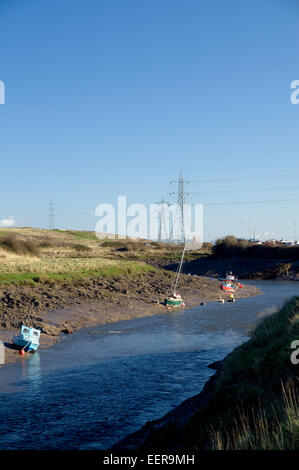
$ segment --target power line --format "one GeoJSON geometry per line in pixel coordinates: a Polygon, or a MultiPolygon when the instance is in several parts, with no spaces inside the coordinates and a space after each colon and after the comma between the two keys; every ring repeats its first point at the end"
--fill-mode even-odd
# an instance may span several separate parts
{"type": "Polygon", "coordinates": [[[299,199],[282,199],[280,200],[271,200],[251,201],[240,201],[222,202],[208,203],[204,203],[203,202],[204,206],[209,206],[228,205],[234,205],[251,204],[255,204],[272,203],[291,202],[298,202],[299,200],[299,199]]]}
{"type": "Polygon", "coordinates": [[[54,229],[54,205],[51,201],[51,203],[49,203],[50,208],[49,215],[49,229],[52,230],[54,229]]]}
{"type": "Polygon", "coordinates": [[[71,209],[67,209],[55,208],[55,212],[71,215],[73,214],[80,217],[85,217],[89,218],[90,217],[94,217],[94,211],[87,212],[75,211],[71,209]]]}
{"type": "Polygon", "coordinates": [[[221,190],[211,191],[207,191],[192,193],[193,194],[217,194],[232,193],[251,192],[270,191],[290,190],[294,190],[299,189],[299,186],[293,186],[289,187],[278,187],[262,188],[250,189],[230,190],[221,190]]]}
{"type": "Polygon", "coordinates": [[[298,175],[297,175],[291,174],[293,175],[286,175],[266,176],[246,177],[227,178],[215,179],[205,180],[193,181],[193,183],[204,183],[225,182],[237,181],[254,180],[274,179],[291,178],[298,178],[298,175]]]}

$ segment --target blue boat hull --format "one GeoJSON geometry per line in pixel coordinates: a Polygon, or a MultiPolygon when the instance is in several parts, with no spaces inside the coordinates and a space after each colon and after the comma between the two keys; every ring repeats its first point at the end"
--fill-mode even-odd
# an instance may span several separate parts
{"type": "Polygon", "coordinates": [[[39,345],[38,343],[29,342],[18,336],[15,336],[13,339],[13,343],[17,346],[23,349],[27,352],[33,352],[37,350],[39,345]]]}

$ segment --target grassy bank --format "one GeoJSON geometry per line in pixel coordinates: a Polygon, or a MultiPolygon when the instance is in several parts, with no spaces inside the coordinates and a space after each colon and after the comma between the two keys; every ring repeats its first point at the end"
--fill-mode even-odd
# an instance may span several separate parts
{"type": "Polygon", "coordinates": [[[0,230],[0,288],[11,284],[18,285],[68,281],[90,278],[133,276],[154,271],[154,267],[144,262],[145,255],[150,256],[150,252],[156,253],[155,246],[146,246],[145,242],[126,240],[99,240],[93,232],[77,231],[45,230],[39,229],[26,228],[20,229],[0,230]]]}
{"type": "Polygon", "coordinates": [[[139,263],[128,261],[120,261],[116,262],[100,259],[98,260],[93,258],[92,260],[83,260],[79,259],[67,260],[61,260],[45,259],[41,261],[31,261],[13,264],[6,268],[0,267],[0,285],[4,286],[10,284],[20,285],[25,284],[45,283],[51,281],[69,281],[87,278],[115,277],[122,276],[135,276],[139,274],[154,271],[153,267],[141,262],[139,263]]]}
{"type": "Polygon", "coordinates": [[[221,364],[215,365],[217,372],[208,382],[201,394],[185,402],[178,408],[161,419],[148,425],[122,442],[120,446],[142,450],[173,449],[177,450],[200,449],[299,449],[299,385],[298,381],[299,365],[292,365],[290,358],[292,352],[291,341],[299,339],[299,296],[291,300],[278,312],[264,319],[253,332],[250,340],[233,351],[221,364]]]}
{"type": "MultiPolygon", "coordinates": [[[[277,313],[266,319],[256,328],[250,341],[239,348],[230,355],[224,364],[215,389],[214,402],[220,400],[221,418],[212,417],[214,432],[208,433],[212,439],[214,448],[239,449],[290,449],[299,448],[299,435],[298,366],[292,364],[290,359],[292,341],[299,339],[299,296],[289,302],[277,313]]],[[[203,442],[206,430],[201,436],[199,432],[197,439],[198,443],[203,442]]],[[[192,428],[198,419],[199,414],[190,425],[192,428]]]]}
{"type": "MultiPolygon", "coordinates": [[[[181,255],[181,248],[174,245],[168,245],[161,243],[149,242],[145,240],[121,240],[107,239],[99,240],[93,232],[77,231],[47,230],[27,228],[21,229],[0,229],[0,287],[9,284],[21,284],[28,283],[32,284],[47,281],[62,281],[83,279],[87,277],[132,276],[155,270],[153,266],[159,266],[172,262],[177,262],[181,255]]],[[[193,253],[190,257],[199,257],[200,253],[193,253]]]]}

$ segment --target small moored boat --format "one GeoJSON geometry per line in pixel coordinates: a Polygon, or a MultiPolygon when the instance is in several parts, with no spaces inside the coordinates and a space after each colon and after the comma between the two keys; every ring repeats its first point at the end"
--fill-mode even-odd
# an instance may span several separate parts
{"type": "Polygon", "coordinates": [[[13,339],[13,343],[17,346],[21,348],[23,350],[27,352],[32,352],[37,350],[39,346],[39,340],[41,331],[40,330],[29,327],[23,325],[21,328],[20,334],[18,335],[14,335],[13,339]]]}
{"type": "MultiPolygon", "coordinates": [[[[194,239],[186,241],[185,238],[180,262],[178,266],[177,273],[175,277],[174,282],[170,290],[169,295],[165,299],[164,305],[169,309],[167,310],[172,310],[172,308],[181,307],[186,307],[185,303],[180,294],[177,293],[177,288],[180,276],[182,269],[185,253],[186,251],[193,250],[197,250],[201,248],[202,242],[195,237],[194,239]]],[[[205,303],[201,301],[201,305],[205,305],[205,303]]]]}
{"type": "Polygon", "coordinates": [[[181,258],[177,273],[174,284],[173,291],[172,295],[169,295],[165,300],[165,306],[169,308],[170,307],[185,307],[185,303],[181,296],[181,295],[176,293],[176,289],[178,284],[179,278],[181,271],[183,263],[183,261],[186,249],[186,248],[185,244],[184,247],[181,258]]]}
{"type": "Polygon", "coordinates": [[[174,293],[173,295],[165,299],[166,306],[169,307],[184,307],[185,305],[184,301],[183,300],[179,294],[174,293]]]}
{"type": "Polygon", "coordinates": [[[231,270],[230,273],[226,273],[226,280],[229,281],[236,281],[237,278],[236,277],[232,272],[231,270]]]}
{"type": "Polygon", "coordinates": [[[226,281],[221,284],[221,289],[227,292],[235,292],[237,290],[238,286],[239,285],[235,284],[231,281],[226,281]]]}

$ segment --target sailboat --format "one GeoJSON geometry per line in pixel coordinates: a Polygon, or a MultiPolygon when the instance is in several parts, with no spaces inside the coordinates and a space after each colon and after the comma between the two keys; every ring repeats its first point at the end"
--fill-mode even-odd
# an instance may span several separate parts
{"type": "Polygon", "coordinates": [[[184,307],[185,303],[180,294],[179,295],[176,291],[182,267],[186,249],[186,245],[184,243],[184,248],[182,254],[178,270],[176,276],[171,295],[166,298],[165,301],[165,305],[168,307],[184,307]]]}
{"type": "Polygon", "coordinates": [[[165,305],[168,307],[184,307],[185,303],[180,294],[178,294],[177,289],[182,268],[185,254],[186,251],[198,250],[202,247],[202,242],[195,237],[194,239],[187,241],[185,240],[180,262],[178,268],[173,286],[172,286],[170,295],[165,299],[165,305]]]}

